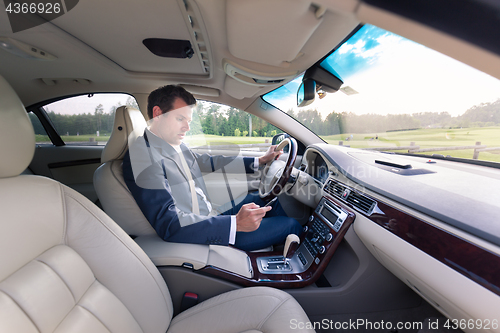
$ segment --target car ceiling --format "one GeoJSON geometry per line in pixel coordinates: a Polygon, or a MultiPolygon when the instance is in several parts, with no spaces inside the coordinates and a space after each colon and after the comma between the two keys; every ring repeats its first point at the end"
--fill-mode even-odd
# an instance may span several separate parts
{"type": "MultiPolygon", "coordinates": [[[[356,0],[318,0],[313,2],[305,0],[173,0],[166,1],[144,0],[139,2],[112,0],[103,1],[86,0],[79,2],[72,10],[50,22],[16,33],[12,32],[6,12],[0,11],[0,37],[9,37],[38,48],[58,58],[52,61],[45,61],[25,59],[0,49],[0,73],[9,81],[26,105],[61,96],[91,92],[125,92],[144,97],[155,88],[167,84],[183,84],[199,98],[220,102],[245,109],[259,96],[281,85],[308,68],[339,44],[360,22],[371,23],[426,45],[500,78],[500,59],[496,53],[483,49],[465,41],[404,18],[405,12],[395,15],[388,12],[397,1],[367,0],[363,3],[356,0]],[[191,59],[166,58],[153,55],[143,44],[145,38],[189,39],[196,53],[191,59]],[[255,83],[254,78],[270,83],[255,83]]],[[[493,27],[484,27],[476,32],[480,34],[493,27]]],[[[460,9],[454,5],[455,11],[448,11],[452,17],[460,9]]]]}
{"type": "Polygon", "coordinates": [[[0,19],[0,36],[13,38],[40,49],[58,58],[52,61],[30,60],[0,50],[1,63],[0,72],[12,85],[26,105],[59,96],[85,92],[114,91],[145,94],[161,85],[173,83],[192,85],[191,90],[197,95],[207,95],[212,100],[219,100],[244,109],[258,96],[286,82],[259,85],[246,83],[241,77],[253,75],[257,78],[290,79],[308,68],[344,39],[359,23],[354,17],[301,0],[258,0],[249,2],[241,0],[164,1],[146,0],[135,2],[82,0],[71,10],[53,21],[13,34],[6,13],[2,11],[0,19]],[[154,55],[142,44],[145,38],[160,38],[190,40],[196,54],[190,59],[167,58],[154,55]],[[230,64],[230,71],[241,79],[228,76],[224,70],[224,64],[230,64]],[[194,23],[192,27],[189,21],[188,14],[194,23]],[[198,40],[194,36],[193,31],[197,32],[198,40]],[[196,87],[211,88],[203,90],[196,87]]]}

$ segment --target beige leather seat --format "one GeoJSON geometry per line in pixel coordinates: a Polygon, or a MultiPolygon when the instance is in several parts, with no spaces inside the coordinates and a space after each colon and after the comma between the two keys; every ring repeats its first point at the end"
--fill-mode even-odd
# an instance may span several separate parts
{"type": "MultiPolygon", "coordinates": [[[[157,234],[140,209],[124,181],[122,167],[123,158],[128,149],[128,142],[129,136],[135,137],[142,135],[147,124],[145,118],[139,110],[121,105],[116,111],[112,134],[101,155],[102,165],[94,172],[94,187],[104,210],[127,234],[135,236],[134,240],[144,250],[156,266],[181,266],[187,262],[197,269],[207,266],[211,247],[207,245],[164,242],[157,234]]],[[[222,268],[229,268],[224,266],[222,268]]]]}
{"type": "Polygon", "coordinates": [[[30,162],[34,153],[35,139],[32,126],[21,102],[7,82],[0,76],[0,153],[2,157],[0,167],[0,332],[204,332],[279,332],[290,331],[290,321],[305,322],[309,319],[297,302],[287,293],[270,288],[246,288],[223,294],[208,300],[172,318],[172,303],[167,286],[154,265],[134,241],[109,217],[79,193],[53,180],[38,176],[20,175],[30,162]]]}
{"type": "MultiPolygon", "coordinates": [[[[164,242],[157,234],[143,214],[129,190],[123,178],[122,164],[124,156],[128,148],[129,138],[133,140],[138,136],[142,135],[147,124],[141,112],[136,109],[123,106],[116,110],[112,134],[102,153],[101,158],[102,165],[97,169],[94,175],[94,186],[104,210],[112,219],[130,235],[137,236],[133,239],[147,254],[156,266],[181,266],[185,264],[191,264],[194,269],[199,269],[209,265],[249,277],[248,261],[245,254],[233,248],[223,247],[212,245],[164,242]]],[[[259,251],[273,251],[271,246],[259,251]]]]}
{"type": "Polygon", "coordinates": [[[94,175],[94,187],[105,212],[116,222],[130,235],[138,236],[151,235],[156,235],[155,231],[145,217],[136,203],[127,186],[123,178],[122,164],[124,156],[128,149],[128,139],[130,135],[137,137],[137,136],[142,135],[146,126],[146,120],[139,110],[131,108],[125,106],[121,106],[116,110],[113,130],[109,140],[105,147],[101,156],[101,163],[103,163],[96,171],[94,175]]]}

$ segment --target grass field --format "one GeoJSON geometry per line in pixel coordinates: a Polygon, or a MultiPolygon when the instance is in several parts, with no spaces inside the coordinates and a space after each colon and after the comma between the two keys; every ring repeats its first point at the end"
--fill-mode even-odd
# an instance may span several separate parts
{"type": "MultiPolygon", "coordinates": [[[[467,146],[474,145],[478,142],[489,147],[500,147],[500,126],[492,127],[453,129],[422,129],[406,131],[388,132],[383,133],[355,134],[346,134],[327,136],[321,136],[325,141],[331,144],[338,145],[340,141],[344,141],[344,145],[356,148],[409,146],[412,141],[421,148],[445,147],[454,146],[467,146]],[[378,140],[374,138],[378,135],[378,140]]],[[[265,143],[266,140],[271,141],[271,138],[261,137],[234,137],[210,135],[196,135],[187,137],[185,141],[191,146],[216,145],[243,144],[265,143]]],[[[473,158],[473,149],[466,150],[447,150],[420,153],[425,155],[439,154],[462,158],[473,158]]],[[[65,142],[89,142],[90,137],[101,143],[101,144],[109,139],[109,136],[82,135],[78,136],[61,136],[65,142]]],[[[493,152],[481,152],[478,159],[491,161],[500,162],[500,150],[493,152]]],[[[37,142],[50,142],[47,136],[37,135],[37,142]]]]}
{"type": "MultiPolygon", "coordinates": [[[[500,147],[500,126],[492,127],[452,129],[422,129],[405,131],[363,134],[353,134],[351,139],[345,141],[352,134],[345,134],[321,137],[330,144],[338,145],[341,140],[347,145],[356,148],[409,146],[412,141],[422,149],[427,148],[457,146],[469,146],[474,145],[478,142],[489,147],[500,147]],[[372,139],[378,135],[378,139],[372,139]]],[[[420,153],[428,155],[435,154],[449,155],[453,157],[466,158],[473,158],[473,148],[466,150],[449,150],[426,152],[420,153]]],[[[500,162],[500,150],[493,152],[481,152],[478,159],[491,161],[500,162]]]]}
{"type": "MultiPolygon", "coordinates": [[[[109,139],[109,135],[102,135],[98,137],[95,135],[78,135],[80,136],[73,135],[67,136],[65,135],[61,136],[61,137],[63,141],[68,143],[71,142],[90,142],[90,138],[94,138],[95,141],[102,142],[107,142],[109,139]]],[[[36,142],[39,143],[50,143],[50,138],[46,135],[36,135],[36,142]]]]}

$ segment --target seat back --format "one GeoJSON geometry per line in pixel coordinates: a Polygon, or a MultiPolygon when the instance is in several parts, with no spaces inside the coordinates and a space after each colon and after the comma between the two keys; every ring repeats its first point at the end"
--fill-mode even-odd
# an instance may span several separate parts
{"type": "Polygon", "coordinates": [[[0,332],[166,332],[172,317],[172,303],[167,286],[156,268],[146,255],[122,229],[90,201],[75,191],[53,180],[43,177],[28,175],[19,175],[29,164],[34,152],[35,142],[33,129],[22,103],[7,82],[0,76],[0,152],[2,156],[0,166],[0,332]]]}
{"type": "Polygon", "coordinates": [[[101,158],[102,165],[95,171],[94,178],[94,187],[105,212],[116,222],[130,235],[140,236],[157,234],[145,217],[130,192],[123,178],[122,165],[123,158],[128,149],[128,140],[143,134],[146,124],[144,117],[139,110],[123,106],[116,110],[113,130],[109,140],[104,149],[101,158]]]}

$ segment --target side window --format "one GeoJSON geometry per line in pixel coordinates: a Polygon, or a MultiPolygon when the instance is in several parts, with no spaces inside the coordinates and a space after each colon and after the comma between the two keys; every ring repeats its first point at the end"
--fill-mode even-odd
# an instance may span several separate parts
{"type": "Polygon", "coordinates": [[[104,93],[100,94],[91,94],[72,97],[60,100],[43,106],[44,109],[58,133],[66,144],[71,145],[105,145],[108,140],[112,130],[113,126],[115,112],[117,108],[123,105],[139,108],[134,97],[128,94],[116,93],[104,93]]]}
{"type": "Polygon", "coordinates": [[[35,132],[35,139],[37,144],[49,144],[52,142],[51,141],[44,128],[39,119],[34,113],[30,112],[28,114],[35,132]]]}
{"type": "Polygon", "coordinates": [[[220,149],[231,149],[234,145],[238,145],[241,150],[266,150],[270,144],[273,136],[282,132],[281,130],[258,117],[241,110],[221,104],[205,101],[198,100],[188,134],[185,141],[192,147],[203,146],[207,145],[212,146],[220,146],[220,149]]]}

